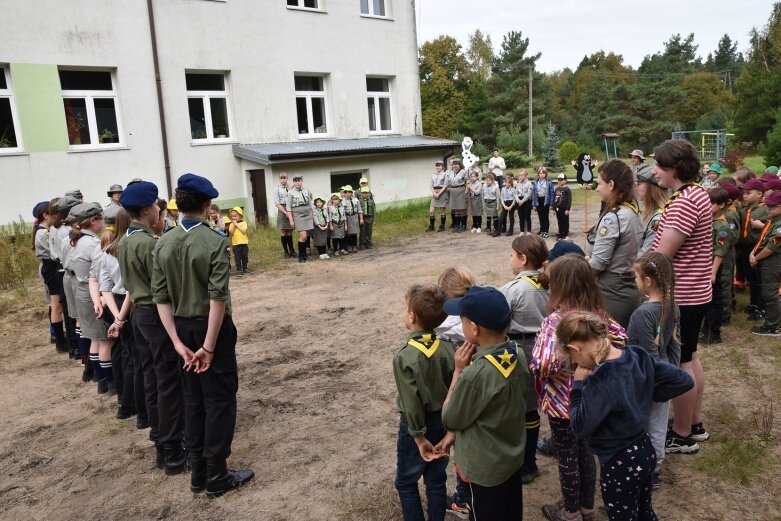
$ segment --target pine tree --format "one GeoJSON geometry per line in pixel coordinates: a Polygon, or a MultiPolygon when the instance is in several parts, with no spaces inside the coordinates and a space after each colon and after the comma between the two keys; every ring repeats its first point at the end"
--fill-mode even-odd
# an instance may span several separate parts
{"type": "Polygon", "coordinates": [[[553,170],[557,169],[561,166],[560,161],[559,154],[560,140],[557,128],[552,123],[548,123],[545,132],[545,137],[542,143],[541,148],[543,160],[543,164],[548,168],[553,170]]]}

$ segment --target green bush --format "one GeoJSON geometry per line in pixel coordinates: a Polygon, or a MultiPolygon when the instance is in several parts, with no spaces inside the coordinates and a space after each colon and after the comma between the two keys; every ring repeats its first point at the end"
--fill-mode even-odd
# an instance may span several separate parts
{"type": "Polygon", "coordinates": [[[576,160],[579,154],[577,145],[571,141],[565,141],[561,146],[559,150],[559,155],[562,162],[569,164],[573,161],[576,160]]]}
{"type": "Polygon", "coordinates": [[[764,157],[766,165],[777,165],[781,164],[781,109],[776,112],[775,118],[776,122],[767,135],[765,143],[760,144],[758,148],[760,154],[764,157]]]}
{"type": "Polygon", "coordinates": [[[528,134],[517,126],[512,126],[509,128],[504,128],[498,133],[496,141],[496,147],[500,149],[503,153],[502,157],[505,157],[504,151],[520,150],[528,147],[528,134]]]}
{"type": "Polygon", "coordinates": [[[504,158],[507,168],[516,168],[527,167],[531,165],[533,159],[527,155],[521,152],[517,151],[506,151],[502,153],[502,157],[504,158]]]}

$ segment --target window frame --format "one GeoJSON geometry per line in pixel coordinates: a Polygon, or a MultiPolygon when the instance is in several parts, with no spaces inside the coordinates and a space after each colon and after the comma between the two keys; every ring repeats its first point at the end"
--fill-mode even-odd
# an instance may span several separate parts
{"type": "Polygon", "coordinates": [[[235,126],[230,103],[229,71],[195,70],[189,69],[185,71],[185,89],[187,104],[188,126],[190,122],[189,99],[201,99],[204,116],[204,123],[206,131],[206,138],[194,138],[192,134],[192,127],[189,128],[190,141],[191,145],[230,143],[237,142],[235,136],[235,126]],[[223,80],[223,90],[188,90],[186,86],[186,78],[188,74],[192,74],[222,76],[223,80]],[[228,128],[228,132],[227,136],[222,138],[214,136],[213,121],[211,111],[211,99],[225,99],[226,113],[228,128]]]}
{"type": "MultiPolygon", "coordinates": [[[[64,100],[69,99],[84,99],[87,116],[87,126],[91,142],[87,144],[71,144],[68,137],[69,151],[82,151],[116,149],[126,148],[125,134],[123,122],[121,115],[115,69],[97,69],[73,67],[59,67],[58,76],[60,71],[89,72],[103,72],[109,74],[112,88],[110,91],[104,90],[64,90],[60,85],[60,90],[64,108],[64,100]],[[100,141],[95,110],[95,99],[111,99],[114,103],[114,108],[117,125],[118,142],[101,144],[100,141]]],[[[66,137],[67,135],[67,123],[66,119],[66,137]]]]}
{"type": "Polygon", "coordinates": [[[368,84],[366,85],[367,103],[369,99],[374,99],[374,114],[375,122],[377,127],[381,127],[380,106],[379,99],[387,99],[389,106],[390,128],[386,130],[380,129],[371,130],[371,120],[369,120],[369,135],[382,135],[395,133],[393,124],[396,119],[393,112],[392,90],[393,76],[367,75],[365,80],[374,79],[383,79],[387,81],[388,87],[388,91],[369,91],[368,84]]]}
{"type": "Polygon", "coordinates": [[[290,10],[294,10],[310,12],[317,12],[324,13],[326,12],[325,5],[326,0],[315,0],[318,6],[314,8],[302,5],[306,0],[294,0],[299,3],[294,6],[287,4],[286,8],[290,10]]]}
{"type": "Polygon", "coordinates": [[[362,17],[392,20],[391,0],[382,0],[385,13],[384,15],[376,14],[374,11],[374,0],[367,0],[367,12],[365,13],[361,10],[360,1],[359,2],[359,12],[362,17]]]}
{"type": "Polygon", "coordinates": [[[294,98],[297,102],[298,98],[306,98],[308,133],[300,133],[298,126],[298,108],[296,103],[296,131],[299,139],[318,139],[330,137],[330,130],[329,125],[330,117],[328,105],[328,92],[327,79],[328,75],[324,73],[294,73],[294,98]],[[322,79],[322,91],[303,91],[295,90],[295,79],[299,77],[316,77],[322,79]],[[325,122],[326,132],[322,133],[316,131],[314,124],[312,98],[322,98],[323,102],[324,122],[325,122]]]}
{"type": "Polygon", "coordinates": [[[0,155],[9,154],[15,154],[24,152],[24,148],[18,113],[15,101],[13,86],[8,65],[4,64],[0,66],[0,73],[3,74],[6,84],[7,89],[0,89],[0,98],[9,100],[10,109],[13,128],[16,139],[17,147],[0,148],[0,155]]]}

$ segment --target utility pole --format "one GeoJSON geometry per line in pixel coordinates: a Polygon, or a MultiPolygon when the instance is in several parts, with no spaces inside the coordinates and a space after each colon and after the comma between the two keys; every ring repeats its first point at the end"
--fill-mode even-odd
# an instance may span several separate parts
{"type": "Polygon", "coordinates": [[[533,135],[532,131],[533,121],[533,111],[532,107],[533,97],[533,66],[529,68],[529,74],[528,91],[529,95],[528,106],[529,119],[528,128],[528,136],[529,140],[528,145],[528,153],[529,157],[533,157],[533,135]]]}

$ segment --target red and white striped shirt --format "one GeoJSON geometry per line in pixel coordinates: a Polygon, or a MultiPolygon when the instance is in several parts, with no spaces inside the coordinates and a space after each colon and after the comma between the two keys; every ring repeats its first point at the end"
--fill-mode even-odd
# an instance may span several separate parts
{"type": "Polygon", "coordinates": [[[711,274],[712,266],[712,216],[710,198],[704,189],[696,185],[690,185],[681,189],[681,193],[670,202],[662,216],[653,245],[653,250],[657,249],[666,228],[673,228],[687,237],[676,253],[672,263],[675,274],[675,299],[679,305],[694,305],[708,303],[712,298],[711,274]]]}

